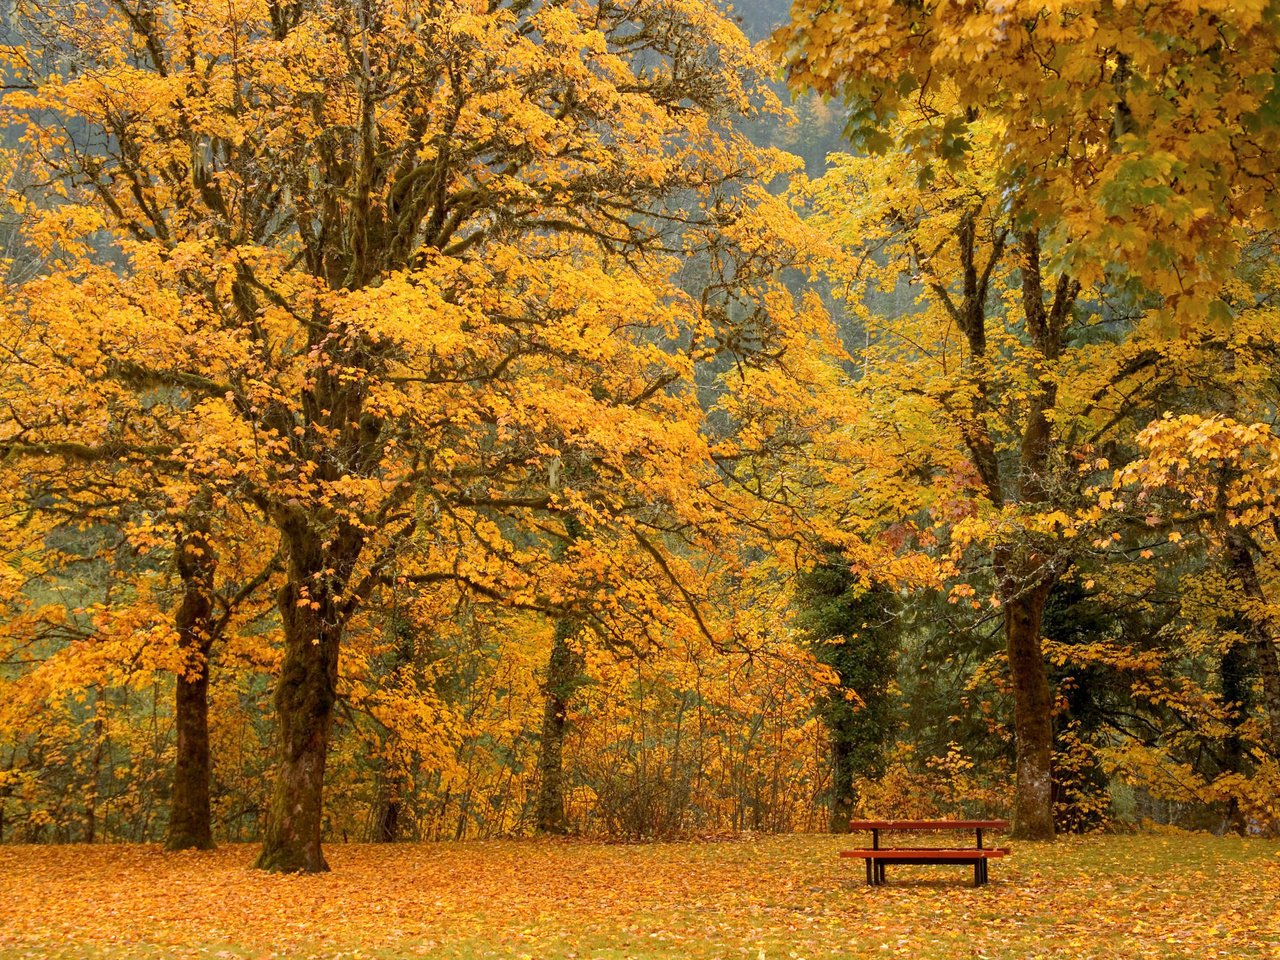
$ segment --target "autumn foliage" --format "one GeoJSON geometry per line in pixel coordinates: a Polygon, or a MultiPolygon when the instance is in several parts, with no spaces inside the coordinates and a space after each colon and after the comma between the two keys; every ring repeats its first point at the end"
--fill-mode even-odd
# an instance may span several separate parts
{"type": "Polygon", "coordinates": [[[326,872],[322,842],[489,839],[543,833],[634,839],[841,828],[850,815],[1010,814],[1024,839],[1153,821],[1258,835],[1280,824],[1280,547],[1277,306],[1275,12],[1263,4],[984,6],[795,0],[790,21],[759,46],[713,1],[18,0],[6,23],[0,389],[0,842],[164,841],[171,851],[251,841],[266,871],[326,872]],[[790,155],[845,119],[855,152],[790,155]],[[798,97],[792,109],[771,77],[781,68],[798,97]]]}
{"type": "Polygon", "coordinates": [[[940,958],[1039,956],[1060,960],[1099,957],[1266,959],[1276,944],[1280,865],[1271,842],[1179,835],[1071,839],[1053,847],[1028,844],[992,870],[991,885],[977,890],[960,885],[946,868],[905,868],[899,883],[871,891],[835,856],[844,839],[822,836],[753,838],[737,842],[633,845],[502,841],[371,847],[357,844],[331,846],[331,875],[283,877],[246,870],[255,853],[240,845],[170,857],[147,847],[0,848],[0,884],[16,915],[0,932],[0,954],[19,958],[132,957],[151,953],[180,960],[210,956],[350,960],[410,957],[471,958],[497,954],[516,957],[618,956],[704,960],[723,956],[841,958],[867,951],[940,958]]]}

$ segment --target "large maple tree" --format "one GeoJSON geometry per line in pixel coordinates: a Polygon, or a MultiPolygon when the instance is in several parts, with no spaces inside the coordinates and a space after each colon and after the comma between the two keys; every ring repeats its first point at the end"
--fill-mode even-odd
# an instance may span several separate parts
{"type": "MultiPolygon", "coordinates": [[[[659,575],[678,578],[683,565],[636,499],[694,526],[711,460],[693,381],[694,366],[720,355],[775,358],[818,313],[796,309],[777,274],[797,260],[784,209],[748,184],[770,177],[775,159],[732,132],[733,119],[777,104],[752,77],[759,63],[737,28],[703,0],[617,4],[409,2],[112,0],[95,6],[35,0],[18,4],[15,20],[28,42],[11,51],[17,81],[5,104],[9,120],[22,126],[33,199],[15,199],[44,269],[8,290],[7,313],[25,332],[11,374],[18,390],[54,389],[77,404],[79,415],[5,419],[8,449],[52,457],[110,450],[118,460],[147,459],[161,484],[197,482],[197,503],[250,505],[280,544],[283,657],[275,695],[280,751],[259,866],[275,870],[321,871],[322,790],[344,638],[368,598],[387,585],[448,583],[524,608],[565,616],[569,602],[548,578],[572,517],[586,529],[614,528],[659,575]],[[719,271],[700,299],[680,291],[675,254],[701,258],[719,271]],[[583,489],[547,480],[567,463],[590,465],[583,489]]],[[[205,609],[214,547],[202,521],[179,525],[174,556],[197,595],[178,610],[179,627],[205,609]]]]}

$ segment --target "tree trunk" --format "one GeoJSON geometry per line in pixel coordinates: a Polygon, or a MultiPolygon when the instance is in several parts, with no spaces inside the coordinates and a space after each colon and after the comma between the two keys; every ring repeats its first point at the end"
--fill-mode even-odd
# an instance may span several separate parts
{"type": "MultiPolygon", "coordinates": [[[[316,576],[300,576],[298,550],[294,549],[290,559],[290,577],[280,592],[279,605],[284,630],[285,654],[274,699],[279,724],[280,752],[273,793],[266,819],[263,845],[256,867],[277,872],[323,872],[329,869],[321,849],[323,781],[336,694],[340,631],[336,604],[304,585],[317,582],[316,576]]],[[[322,569],[308,563],[309,569],[322,569]]]]}
{"type": "Polygon", "coordinates": [[[832,780],[830,814],[830,832],[836,834],[845,834],[850,832],[850,824],[857,800],[856,792],[854,788],[855,770],[854,754],[856,749],[851,743],[846,731],[837,729],[831,731],[832,765],[832,780]]]}
{"type": "Polygon", "coordinates": [[[171,808],[165,847],[169,850],[213,849],[210,790],[211,768],[208,726],[208,669],[203,657],[198,664],[188,668],[190,672],[177,678],[176,701],[177,752],[175,762],[171,808]]]}
{"type": "Polygon", "coordinates": [[[539,767],[540,780],[536,808],[537,829],[543,833],[562,834],[567,832],[564,802],[563,748],[567,724],[567,707],[582,669],[581,658],[567,643],[576,631],[572,620],[563,617],[557,622],[549,661],[545,690],[544,713],[540,742],[539,767]]]}
{"type": "Polygon", "coordinates": [[[1004,603],[1004,627],[1014,696],[1017,763],[1013,836],[1023,839],[1053,839],[1055,833],[1052,798],[1053,702],[1042,650],[1041,622],[1050,587],[1046,583],[1027,588],[1004,603]]]}
{"type": "MultiPolygon", "coordinates": [[[[372,842],[393,843],[398,842],[404,804],[402,799],[413,790],[412,778],[406,775],[396,759],[399,735],[390,729],[380,743],[374,763],[377,773],[377,795],[369,826],[369,838],[372,842]]],[[[406,620],[393,610],[384,627],[398,640],[387,667],[388,682],[394,684],[410,682],[417,688],[418,680],[413,667],[417,649],[414,631],[406,620]]]]}
{"type": "MultiPolygon", "coordinates": [[[[1247,610],[1241,613],[1245,622],[1254,664],[1260,678],[1267,721],[1268,742],[1265,748],[1275,757],[1280,758],[1280,659],[1277,654],[1275,638],[1276,628],[1271,618],[1263,614],[1247,610]]],[[[1219,495],[1229,563],[1233,577],[1250,603],[1262,606],[1267,601],[1257,572],[1248,535],[1244,529],[1230,524],[1225,516],[1225,486],[1219,495]]]]}
{"type": "Polygon", "coordinates": [[[213,637],[213,597],[216,560],[206,526],[200,525],[179,536],[177,564],[183,587],[183,597],[174,620],[185,667],[176,679],[175,710],[177,742],[170,816],[166,844],[167,850],[212,849],[210,786],[211,772],[208,721],[209,654],[213,637]]]}
{"type": "Polygon", "coordinates": [[[1280,759],[1280,658],[1277,654],[1276,645],[1270,634],[1266,633],[1256,638],[1253,645],[1253,651],[1256,667],[1261,678],[1263,693],[1266,703],[1270,741],[1268,749],[1272,756],[1280,759]]]}
{"type": "MultiPolygon", "coordinates": [[[[1223,702],[1228,711],[1229,732],[1223,742],[1223,769],[1227,772],[1247,775],[1247,754],[1243,739],[1239,733],[1239,725],[1248,715],[1249,684],[1246,648],[1241,645],[1232,645],[1222,656],[1220,662],[1220,676],[1223,702]]],[[[1247,824],[1237,797],[1232,796],[1229,801],[1226,816],[1226,828],[1242,836],[1246,833],[1247,824]]]]}
{"type": "Polygon", "coordinates": [[[86,817],[84,842],[91,844],[97,840],[97,802],[104,748],[103,731],[103,722],[101,718],[101,689],[98,689],[94,704],[95,716],[93,727],[95,745],[91,765],[91,774],[92,778],[86,798],[86,817]]]}
{"type": "Polygon", "coordinates": [[[368,838],[371,843],[398,843],[404,809],[403,798],[412,785],[405,782],[406,778],[396,766],[393,759],[382,758],[377,761],[377,789],[368,827],[368,838]]]}
{"type": "Polygon", "coordinates": [[[394,843],[398,841],[399,831],[400,801],[388,795],[380,805],[376,814],[372,838],[373,842],[394,843]]]}
{"type": "MultiPolygon", "coordinates": [[[[994,563],[1003,603],[1005,636],[1015,703],[1016,772],[1014,837],[1049,840],[1054,838],[1052,761],[1053,745],[1053,699],[1043,655],[1041,633],[1044,609],[1062,561],[1038,550],[1033,541],[997,548],[994,563]]],[[[1057,502],[1054,455],[1057,448],[1052,412],[1056,409],[1057,387],[1049,374],[1061,354],[1065,331],[1081,286],[1066,274],[1058,275],[1051,298],[1046,304],[1039,232],[1028,229],[1021,234],[1022,306],[1027,333],[1042,365],[1038,391],[1032,396],[1023,430],[1017,473],[1018,499],[1025,508],[1040,509],[1057,502]]]]}

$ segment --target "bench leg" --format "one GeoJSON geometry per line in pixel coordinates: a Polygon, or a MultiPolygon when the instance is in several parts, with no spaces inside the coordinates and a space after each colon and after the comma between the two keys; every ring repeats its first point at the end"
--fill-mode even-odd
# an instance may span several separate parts
{"type": "Polygon", "coordinates": [[[988,881],[988,867],[986,859],[980,859],[975,861],[974,866],[974,886],[980,886],[985,885],[988,881]]]}
{"type": "Polygon", "coordinates": [[[866,867],[866,881],[868,885],[874,885],[873,870],[873,861],[871,858],[867,858],[865,863],[866,867]]]}
{"type": "Polygon", "coordinates": [[[879,885],[884,885],[886,881],[885,878],[885,863],[882,861],[877,861],[877,881],[879,885]]]}

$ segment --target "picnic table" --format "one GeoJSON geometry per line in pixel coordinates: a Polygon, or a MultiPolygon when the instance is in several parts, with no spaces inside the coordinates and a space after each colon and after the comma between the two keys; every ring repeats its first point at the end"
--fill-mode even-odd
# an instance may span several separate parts
{"type": "Polygon", "coordinates": [[[868,885],[882,885],[886,882],[884,869],[887,864],[961,864],[974,866],[974,886],[984,885],[988,881],[987,864],[989,860],[1006,856],[1010,851],[1006,848],[989,848],[983,846],[983,831],[1006,831],[1009,825],[1008,820],[854,820],[849,823],[852,831],[870,831],[873,845],[868,849],[841,851],[840,857],[859,858],[866,860],[867,879],[868,885]],[[918,832],[923,831],[975,831],[975,846],[966,848],[908,847],[880,847],[880,835],[882,831],[918,832]]]}

